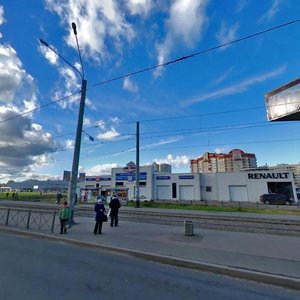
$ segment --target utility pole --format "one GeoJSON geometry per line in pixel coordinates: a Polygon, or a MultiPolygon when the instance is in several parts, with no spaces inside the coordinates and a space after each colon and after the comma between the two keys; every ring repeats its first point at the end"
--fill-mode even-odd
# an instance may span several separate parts
{"type": "Polygon", "coordinates": [[[140,175],[139,168],[139,122],[137,122],[136,127],[136,206],[134,206],[138,208],[140,207],[140,203],[139,186],[139,179],[140,175]]]}
{"type": "Polygon", "coordinates": [[[75,38],[79,57],[81,66],[81,77],[82,81],[81,90],[81,95],[79,111],[77,125],[76,136],[74,148],[72,168],[71,176],[69,185],[68,194],[68,198],[71,211],[71,215],[70,226],[74,223],[74,208],[77,197],[76,188],[77,190],[78,172],[80,155],[81,141],[83,122],[85,103],[86,93],[87,81],[85,78],[84,71],[81,54],[78,41],[77,34],[76,24],[72,21],[72,27],[75,38]]]}
{"type": "Polygon", "coordinates": [[[74,210],[75,202],[77,197],[76,192],[78,177],[78,172],[80,153],[83,122],[85,103],[87,85],[87,81],[85,78],[84,71],[81,54],[77,37],[77,33],[76,24],[72,21],[72,26],[73,32],[75,36],[77,48],[81,66],[81,71],[80,71],[61,55],[53,48],[46,42],[41,39],[40,40],[41,43],[52,51],[57,55],[65,62],[74,70],[80,75],[82,81],[81,84],[81,95],[79,111],[77,125],[76,135],[74,149],[73,157],[72,168],[68,190],[68,200],[71,211],[71,215],[70,226],[74,223],[74,210]]]}
{"type": "Polygon", "coordinates": [[[68,201],[70,206],[71,212],[71,219],[70,221],[71,225],[74,224],[74,214],[75,202],[77,198],[77,195],[76,188],[77,190],[78,172],[80,155],[81,141],[83,122],[84,111],[86,94],[87,80],[83,79],[82,80],[81,93],[81,97],[79,110],[77,126],[75,143],[74,147],[73,160],[72,167],[71,176],[68,189],[68,201]]]}

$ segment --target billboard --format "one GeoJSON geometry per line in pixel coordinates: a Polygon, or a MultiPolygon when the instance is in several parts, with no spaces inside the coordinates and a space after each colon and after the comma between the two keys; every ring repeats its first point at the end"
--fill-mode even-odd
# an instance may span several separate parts
{"type": "Polygon", "coordinates": [[[266,94],[265,96],[267,113],[268,121],[295,121],[300,120],[300,78],[299,78],[266,94]]]}

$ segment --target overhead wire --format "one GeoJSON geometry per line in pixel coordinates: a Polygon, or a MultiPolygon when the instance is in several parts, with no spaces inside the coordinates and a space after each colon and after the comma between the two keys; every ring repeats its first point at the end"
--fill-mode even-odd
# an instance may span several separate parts
{"type": "MultiPolygon", "coordinates": [[[[296,19],[273,27],[268,29],[257,32],[243,37],[206,49],[184,56],[169,61],[132,72],[96,83],[89,86],[88,89],[122,79],[156,69],[164,67],[186,60],[200,55],[212,51],[249,39],[293,24],[298,23],[300,19],[296,19]]],[[[241,109],[233,110],[225,112],[216,112],[204,114],[197,114],[193,115],[172,117],[164,118],[159,118],[139,121],[142,122],[151,122],[167,120],[173,120],[185,118],[197,117],[201,117],[209,115],[215,115],[223,113],[238,112],[242,111],[258,109],[263,107],[252,107],[254,108],[241,109]]],[[[19,117],[33,112],[72,97],[81,92],[82,91],[77,91],[68,95],[56,100],[39,106],[31,110],[26,111],[15,115],[9,118],[0,121],[0,124],[10,121],[19,117]]],[[[300,139],[290,139],[286,140],[267,141],[247,142],[243,142],[243,144],[253,143],[282,142],[293,141],[297,141],[300,139]]],[[[187,146],[183,147],[169,148],[170,149],[177,149],[199,147],[203,147],[200,145],[196,146],[187,146]]],[[[136,122],[123,122],[119,124],[131,124],[136,122]]],[[[166,148],[160,149],[159,150],[167,150],[166,148]]],[[[149,150],[146,151],[155,151],[155,149],[149,150]]],[[[93,126],[94,128],[100,126],[93,126]]],[[[226,143],[227,146],[230,143],[226,143]]],[[[210,146],[214,146],[211,143],[210,146]]],[[[220,143],[215,145],[221,145],[220,143]]]]}
{"type": "MultiPolygon", "coordinates": [[[[192,58],[200,55],[206,53],[240,42],[278,29],[300,22],[300,18],[287,22],[281,24],[261,31],[251,34],[245,36],[225,43],[211,47],[211,48],[206,49],[184,56],[159,64],[132,72],[122,75],[90,85],[87,90],[94,87],[105,84],[132,76],[159,68],[168,66],[190,58],[192,58]]],[[[33,109],[19,114],[7,119],[0,121],[0,124],[18,117],[32,112],[66,99],[73,96],[82,91],[77,91],[66,96],[59,99],[37,107],[33,109]]],[[[154,119],[147,121],[153,121],[154,119]]],[[[132,123],[131,121],[126,123],[132,123]]]]}
{"type": "Polygon", "coordinates": [[[206,53],[237,43],[269,32],[300,22],[300,18],[294,20],[275,26],[271,28],[260,31],[234,40],[218,45],[184,56],[168,61],[167,62],[155,65],[142,69],[132,72],[119,76],[106,80],[93,84],[90,86],[93,87],[98,86],[129,77],[159,68],[165,67],[174,64],[200,55],[206,53]]]}

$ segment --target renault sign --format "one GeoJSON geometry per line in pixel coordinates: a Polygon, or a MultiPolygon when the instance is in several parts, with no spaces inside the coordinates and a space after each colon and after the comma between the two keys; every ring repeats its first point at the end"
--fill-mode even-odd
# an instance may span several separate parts
{"type": "Polygon", "coordinates": [[[266,100],[267,116],[269,121],[293,121],[300,120],[300,78],[299,78],[266,94],[265,98],[266,100]]]}

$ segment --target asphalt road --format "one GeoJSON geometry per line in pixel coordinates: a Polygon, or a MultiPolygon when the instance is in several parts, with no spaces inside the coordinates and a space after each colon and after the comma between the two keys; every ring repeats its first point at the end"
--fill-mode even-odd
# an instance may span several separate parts
{"type": "Polygon", "coordinates": [[[88,299],[137,299],[141,300],[146,299],[179,299],[232,300],[239,299],[247,300],[251,299],[288,300],[300,299],[300,292],[247,281],[164,265],[119,254],[73,246],[63,243],[57,243],[9,234],[0,233],[0,299],[16,300],[21,299],[40,300],[61,299],[65,300],[88,299]]]}

